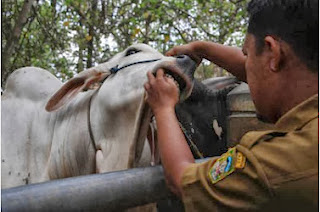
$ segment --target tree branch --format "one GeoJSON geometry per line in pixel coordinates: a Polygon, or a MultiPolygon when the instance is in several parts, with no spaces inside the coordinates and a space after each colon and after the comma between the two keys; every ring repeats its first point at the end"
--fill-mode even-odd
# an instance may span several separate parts
{"type": "Polygon", "coordinates": [[[29,13],[34,0],[25,0],[23,6],[15,23],[15,25],[12,31],[11,37],[9,38],[7,43],[4,49],[1,62],[2,74],[2,82],[4,82],[8,76],[9,74],[10,59],[13,53],[13,51],[18,42],[23,28],[27,21],[28,15],[29,13]]]}

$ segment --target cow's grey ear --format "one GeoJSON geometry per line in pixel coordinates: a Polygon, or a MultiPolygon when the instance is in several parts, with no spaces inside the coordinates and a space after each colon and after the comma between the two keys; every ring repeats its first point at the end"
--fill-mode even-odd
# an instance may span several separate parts
{"type": "Polygon", "coordinates": [[[46,105],[45,109],[49,112],[56,110],[70,101],[81,91],[89,89],[92,84],[103,81],[106,77],[110,75],[110,71],[106,72],[97,71],[93,69],[92,69],[81,72],[80,74],[66,82],[49,100],[46,105]]]}

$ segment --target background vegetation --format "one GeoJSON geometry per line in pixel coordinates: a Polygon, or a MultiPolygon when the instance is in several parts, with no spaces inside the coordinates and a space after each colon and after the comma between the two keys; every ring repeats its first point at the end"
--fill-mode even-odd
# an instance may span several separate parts
{"type": "MultiPolygon", "coordinates": [[[[37,66],[49,70],[63,81],[71,77],[75,74],[89,67],[105,61],[117,52],[121,51],[130,45],[137,42],[146,43],[163,53],[175,45],[183,44],[196,40],[207,40],[240,47],[245,34],[246,24],[246,8],[247,0],[118,0],[2,0],[1,11],[2,26],[1,35],[1,72],[2,76],[1,87],[3,88],[8,75],[17,68],[27,66],[37,66]]],[[[201,79],[225,74],[224,70],[206,62],[197,70],[197,77],[201,79]]]]}

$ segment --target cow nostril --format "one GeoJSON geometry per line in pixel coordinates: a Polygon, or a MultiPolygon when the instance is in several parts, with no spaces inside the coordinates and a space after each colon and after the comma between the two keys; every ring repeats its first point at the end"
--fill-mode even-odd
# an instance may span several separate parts
{"type": "Polygon", "coordinates": [[[183,59],[187,56],[185,55],[179,55],[175,58],[179,59],[183,59]]]}
{"type": "Polygon", "coordinates": [[[182,65],[191,66],[195,65],[195,62],[187,55],[178,55],[176,58],[177,62],[181,64],[182,65]]]}
{"type": "Polygon", "coordinates": [[[195,70],[197,65],[195,61],[191,59],[188,55],[179,55],[176,57],[176,61],[178,65],[179,67],[180,65],[180,68],[186,72],[190,73],[190,75],[194,75],[193,74],[195,70]]]}

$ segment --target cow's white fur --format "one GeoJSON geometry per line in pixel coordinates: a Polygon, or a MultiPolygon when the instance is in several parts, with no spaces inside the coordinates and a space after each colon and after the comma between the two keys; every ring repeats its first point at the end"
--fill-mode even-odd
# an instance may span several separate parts
{"type": "Polygon", "coordinates": [[[116,74],[109,76],[98,91],[92,90],[81,92],[71,101],[54,112],[47,112],[44,107],[50,98],[63,84],[49,72],[39,68],[29,67],[18,69],[8,78],[6,88],[2,96],[2,188],[18,186],[28,183],[33,183],[56,179],[93,173],[119,170],[138,166],[142,150],[145,143],[145,137],[150,117],[150,109],[144,110],[145,106],[143,85],[147,80],[146,73],[164,64],[175,64],[175,58],[164,56],[147,45],[139,44],[133,46],[142,52],[125,57],[125,51],[114,56],[111,60],[90,69],[96,71],[106,73],[113,67],[117,65],[121,66],[137,61],[155,59],[161,59],[160,61],[135,65],[120,71],[116,74]],[[87,119],[87,111],[90,97],[96,92],[92,98],[91,111],[91,124],[95,142],[95,147],[91,142],[88,130],[87,119]],[[141,127],[141,123],[146,126],[141,127]]]}

